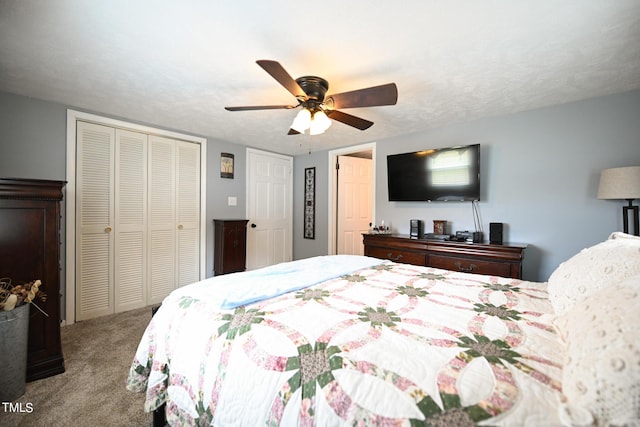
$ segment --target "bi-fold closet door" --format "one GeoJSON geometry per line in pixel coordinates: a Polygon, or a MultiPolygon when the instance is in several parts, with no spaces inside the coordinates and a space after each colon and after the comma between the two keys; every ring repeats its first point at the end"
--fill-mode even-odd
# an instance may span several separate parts
{"type": "Polygon", "coordinates": [[[77,125],[76,264],[76,318],[81,320],[129,310],[160,302],[170,292],[179,286],[197,281],[199,268],[200,204],[200,148],[198,144],[98,124],[78,121],[77,125]]]}
{"type": "Polygon", "coordinates": [[[148,218],[149,280],[147,304],[160,303],[173,289],[198,281],[199,276],[200,228],[200,145],[158,136],[151,136],[149,146],[149,188],[148,193],[149,213],[148,218]]]}

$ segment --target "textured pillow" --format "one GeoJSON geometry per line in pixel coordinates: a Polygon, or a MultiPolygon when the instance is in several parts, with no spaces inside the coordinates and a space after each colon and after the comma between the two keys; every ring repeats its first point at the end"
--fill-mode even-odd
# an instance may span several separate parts
{"type": "Polygon", "coordinates": [[[640,242],[640,236],[636,236],[620,232],[614,232],[609,236],[608,240],[623,239],[632,240],[640,242]]]}
{"type": "Polygon", "coordinates": [[[640,238],[623,233],[615,232],[605,241],[583,250],[559,266],[551,275],[548,281],[549,299],[556,313],[560,315],[567,312],[577,303],[600,289],[619,283],[626,278],[640,274],[640,238]]]}
{"type": "Polygon", "coordinates": [[[564,423],[576,426],[640,426],[640,276],[635,276],[621,283],[612,285],[593,294],[577,304],[574,308],[558,320],[564,330],[567,343],[567,352],[563,369],[563,391],[564,399],[560,415],[564,423]]]}

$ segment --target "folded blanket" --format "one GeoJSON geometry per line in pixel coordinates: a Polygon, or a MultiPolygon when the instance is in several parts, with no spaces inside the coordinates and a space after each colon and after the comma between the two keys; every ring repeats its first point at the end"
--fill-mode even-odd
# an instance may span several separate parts
{"type": "Polygon", "coordinates": [[[376,258],[354,255],[331,255],[314,257],[275,265],[255,270],[212,277],[185,287],[176,290],[169,295],[167,299],[179,298],[188,293],[184,289],[194,287],[203,288],[206,292],[208,297],[207,302],[220,309],[231,309],[309,287],[327,280],[333,279],[359,270],[380,264],[384,261],[376,258]]]}

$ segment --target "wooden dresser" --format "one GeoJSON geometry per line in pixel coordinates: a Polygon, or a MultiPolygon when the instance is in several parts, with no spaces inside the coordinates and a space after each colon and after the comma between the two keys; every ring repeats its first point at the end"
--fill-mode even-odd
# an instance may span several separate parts
{"type": "Polygon", "coordinates": [[[61,302],[60,285],[60,260],[61,242],[60,229],[62,189],[66,182],[56,181],[0,178],[0,277],[9,277],[15,285],[40,279],[42,283],[41,290],[47,294],[47,302],[35,301],[47,313],[48,317],[35,308],[30,308],[27,366],[27,382],[65,372],[60,335],[60,306],[61,302]]]}
{"type": "Polygon", "coordinates": [[[525,244],[507,244],[499,245],[484,243],[473,243],[419,239],[411,239],[408,235],[364,234],[364,255],[384,259],[411,264],[479,274],[493,275],[521,279],[522,275],[522,263],[524,256],[525,244]]]}
{"type": "Polygon", "coordinates": [[[244,271],[246,267],[246,225],[249,220],[227,219],[214,219],[214,275],[218,275],[236,272],[244,271]]]}

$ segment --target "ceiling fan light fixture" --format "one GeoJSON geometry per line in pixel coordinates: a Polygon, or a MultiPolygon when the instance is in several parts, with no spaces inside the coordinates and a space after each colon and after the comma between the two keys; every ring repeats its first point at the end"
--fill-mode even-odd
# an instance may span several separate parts
{"type": "Polygon", "coordinates": [[[310,135],[316,135],[324,133],[331,125],[332,123],[324,111],[320,110],[314,112],[310,125],[310,135]]]}
{"type": "Polygon", "coordinates": [[[307,108],[302,108],[295,118],[291,126],[291,128],[298,132],[302,134],[308,129],[310,128],[311,124],[311,113],[307,108]]]}
{"type": "Polygon", "coordinates": [[[294,80],[281,64],[272,60],[257,60],[257,64],[297,99],[297,105],[265,105],[224,107],[229,111],[241,111],[287,109],[302,108],[294,120],[287,135],[293,135],[304,134],[308,128],[311,135],[321,134],[329,128],[334,120],[363,131],[371,127],[374,123],[368,120],[339,111],[343,109],[392,105],[397,104],[398,94],[396,83],[391,83],[334,94],[325,98],[329,85],[325,79],[315,76],[303,76],[294,80]]]}

